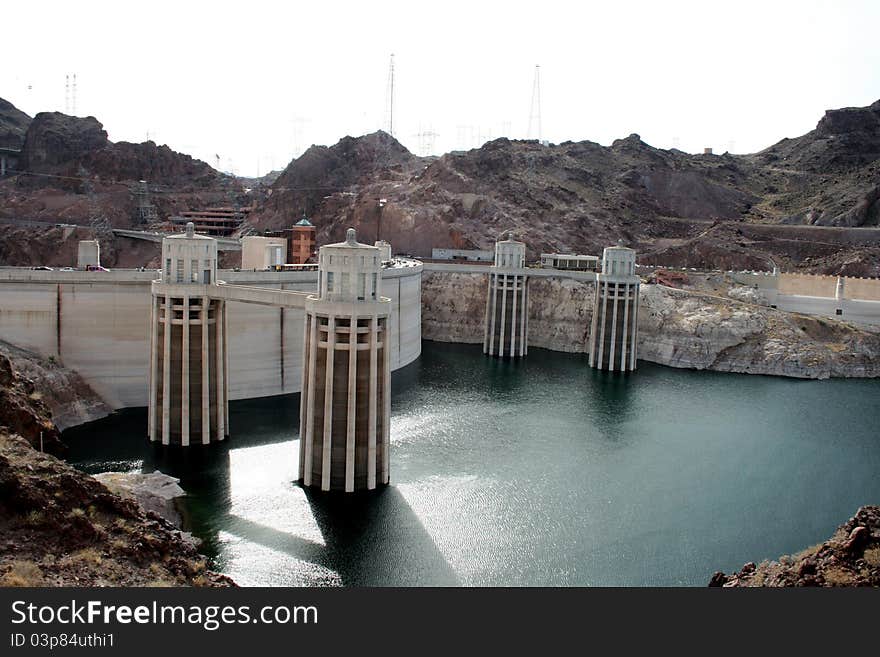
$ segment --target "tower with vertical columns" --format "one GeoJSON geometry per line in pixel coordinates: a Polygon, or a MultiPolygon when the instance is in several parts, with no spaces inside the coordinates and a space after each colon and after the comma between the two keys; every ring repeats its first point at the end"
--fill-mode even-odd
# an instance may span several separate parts
{"type": "Polygon", "coordinates": [[[636,369],[639,295],[640,278],[635,274],[635,263],[636,255],[634,250],[620,245],[604,248],[601,273],[597,274],[596,288],[590,339],[589,365],[597,369],[613,371],[631,371],[636,369]]]}
{"type": "Polygon", "coordinates": [[[388,339],[391,299],[381,296],[381,253],[379,248],[356,242],[355,229],[348,229],[346,242],[321,247],[318,255],[319,273],[318,294],[307,298],[305,316],[303,381],[301,391],[299,479],[304,486],[346,492],[374,489],[389,482],[390,406],[390,346],[388,339]]]}
{"type": "Polygon", "coordinates": [[[162,278],[152,283],[148,424],[149,441],[169,445],[187,446],[225,440],[228,434],[228,376],[226,314],[225,300],[209,298],[209,289],[216,284],[217,258],[217,243],[215,239],[194,233],[194,224],[189,222],[185,232],[167,237],[162,242],[162,278]]]}
{"type": "Polygon", "coordinates": [[[525,267],[525,244],[516,240],[510,235],[507,240],[496,242],[494,265],[491,267],[484,324],[484,353],[495,356],[524,357],[528,352],[528,302],[527,277],[525,267]]]}

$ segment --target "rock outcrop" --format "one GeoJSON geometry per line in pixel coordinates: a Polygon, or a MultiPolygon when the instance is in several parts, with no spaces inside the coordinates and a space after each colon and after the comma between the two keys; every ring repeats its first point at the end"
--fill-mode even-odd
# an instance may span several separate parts
{"type": "Polygon", "coordinates": [[[65,447],[60,439],[60,432],[51,419],[51,413],[32,380],[20,375],[13,365],[9,357],[0,352],[0,428],[21,435],[32,445],[52,453],[63,453],[65,447]]]}
{"type": "Polygon", "coordinates": [[[93,178],[104,183],[110,182],[147,180],[154,185],[164,185],[176,189],[197,189],[219,184],[221,176],[210,166],[187,155],[175,152],[165,145],[159,146],[151,141],[141,143],[111,142],[101,123],[95,117],[75,117],[56,112],[44,112],[36,115],[28,127],[23,144],[19,169],[34,174],[48,174],[62,177],[55,179],[48,179],[37,176],[20,176],[19,186],[38,187],[49,185],[75,191],[83,190],[83,179],[93,178]]]}
{"type": "Polygon", "coordinates": [[[482,344],[484,339],[484,322],[488,284],[488,275],[452,272],[436,272],[424,271],[422,278],[422,337],[427,340],[468,344],[482,344]]]}
{"type": "Polygon", "coordinates": [[[0,586],[232,586],[232,581],[209,570],[205,559],[182,533],[161,517],[143,509],[134,500],[120,497],[96,480],[48,454],[37,452],[21,437],[0,432],[0,586]]]}
{"type": "MultiPolygon", "coordinates": [[[[424,339],[445,342],[472,344],[482,344],[484,339],[484,325],[488,287],[488,267],[486,274],[472,273],[425,271],[422,280],[422,334],[424,339]]],[[[529,282],[529,345],[559,351],[581,353],[589,350],[588,338],[595,290],[593,284],[564,279],[546,278],[531,278],[529,282]]]]}
{"type": "Polygon", "coordinates": [[[20,168],[25,171],[52,174],[61,172],[59,168],[65,165],[75,168],[89,154],[104,148],[110,144],[107,133],[100,122],[93,117],[75,117],[56,112],[41,112],[36,115],[28,127],[21,153],[20,168]]]}
{"type": "MultiPolygon", "coordinates": [[[[233,586],[230,579],[209,571],[204,557],[197,552],[195,541],[153,510],[163,511],[178,493],[175,479],[145,475],[140,482],[129,479],[127,486],[132,492],[123,497],[47,452],[63,450],[46,399],[59,408],[69,401],[70,391],[49,391],[51,387],[71,384],[77,388],[76,377],[19,350],[4,348],[0,356],[0,538],[0,586],[233,586]],[[25,362],[45,379],[32,382],[12,364],[25,362]],[[44,451],[37,451],[41,431],[44,451]]],[[[124,486],[116,479],[113,485],[124,486]]]]}
{"type": "MultiPolygon", "coordinates": [[[[880,377],[880,333],[834,320],[786,312],[770,308],[751,287],[737,293],[743,300],[643,283],[640,292],[638,359],[673,367],[818,379],[833,377],[880,377]]],[[[592,284],[561,278],[532,278],[529,282],[529,345],[564,352],[587,353],[595,290],[592,284]]],[[[429,271],[423,275],[422,330],[424,339],[446,342],[482,343],[488,274],[429,271]]]]}
{"type": "Polygon", "coordinates": [[[758,564],[748,563],[738,572],[728,575],[718,571],[712,576],[709,587],[784,587],[817,586],[831,587],[846,586],[880,586],[880,506],[864,506],[849,520],[840,526],[832,537],[824,542],[794,555],[781,557],[777,560],[758,564]]]}
{"type": "MultiPolygon", "coordinates": [[[[40,401],[44,406],[56,429],[61,432],[70,427],[96,420],[106,416],[112,411],[81,377],[78,373],[63,366],[56,361],[44,358],[34,353],[0,341],[0,358],[6,358],[20,384],[29,392],[29,398],[40,401]]],[[[30,438],[31,432],[13,427],[16,432],[30,438]]]]}
{"type": "Polygon", "coordinates": [[[24,142],[25,134],[32,118],[1,97],[0,99],[0,148],[7,148],[20,150],[24,142]]]}
{"type": "Polygon", "coordinates": [[[635,133],[606,147],[589,141],[547,145],[532,141],[497,139],[475,149],[426,158],[416,157],[384,131],[343,139],[331,147],[313,146],[290,163],[268,190],[262,182],[246,196],[240,182],[219,174],[206,164],[149,142],[141,144],[111,143],[98,120],[41,112],[28,126],[20,166],[45,175],[20,175],[13,190],[0,183],[0,217],[74,219],[76,223],[100,219],[122,228],[138,217],[130,183],[144,178],[163,189],[153,197],[160,216],[199,206],[257,201],[244,231],[287,228],[305,211],[316,225],[319,244],[339,240],[352,225],[367,239],[390,239],[397,252],[429,257],[433,247],[489,248],[501,233],[513,230],[527,245],[530,260],[548,251],[595,253],[620,239],[637,249],[644,264],[731,269],[766,268],[771,258],[783,269],[835,274],[880,275],[880,248],[876,239],[855,246],[851,230],[821,235],[797,230],[810,226],[880,227],[880,101],[867,107],[829,110],[813,131],[751,155],[696,155],[649,146],[635,133]],[[754,226],[779,228],[776,238],[748,231],[754,226]]]}
{"type": "Polygon", "coordinates": [[[151,473],[106,472],[94,475],[94,478],[107,487],[111,491],[124,497],[129,497],[137,501],[144,510],[157,514],[179,529],[183,527],[183,511],[182,500],[185,496],[185,492],[179,485],[180,479],[162,473],[158,471],[151,473]]]}
{"type": "Polygon", "coordinates": [[[674,367],[819,379],[834,377],[880,377],[880,334],[833,320],[787,312],[721,297],[652,285],[643,285],[641,289],[639,317],[639,359],[674,367]]]}
{"type": "MultiPolygon", "coordinates": [[[[54,256],[54,251],[39,244],[45,233],[55,224],[74,224],[100,232],[103,240],[111,242],[110,228],[140,226],[139,195],[145,180],[158,221],[183,211],[213,206],[246,206],[252,203],[241,182],[231,176],[221,174],[205,163],[151,141],[141,143],[111,142],[102,124],[95,117],[75,117],[56,112],[41,112],[31,119],[11,106],[6,109],[0,100],[0,139],[8,132],[15,148],[21,148],[13,174],[0,179],[0,217],[11,221],[4,222],[3,249],[15,255],[5,261],[0,253],[0,264],[43,265],[54,256]]],[[[118,260],[131,266],[145,266],[149,260],[125,253],[118,260]]],[[[128,241],[118,245],[126,252],[132,246],[128,241]]]]}
{"type": "Polygon", "coordinates": [[[556,351],[584,353],[589,352],[589,337],[594,304],[595,290],[594,284],[562,278],[530,278],[529,283],[529,346],[544,348],[556,351]]]}
{"type": "Polygon", "coordinates": [[[317,223],[319,230],[323,228],[331,241],[338,237],[327,225],[325,212],[343,212],[351,225],[359,228],[364,223],[362,234],[373,235],[377,229],[367,230],[366,224],[371,221],[375,224],[378,218],[378,197],[370,198],[356,217],[350,215],[359,204],[351,205],[354,193],[378,181],[389,180],[404,181],[420,161],[392,136],[382,130],[360,137],[346,136],[333,146],[312,146],[299,157],[291,161],[271,185],[271,192],[262,205],[250,217],[250,223],[262,229],[280,229],[289,227],[305,211],[311,218],[318,210],[322,220],[317,223]]]}
{"type": "Polygon", "coordinates": [[[794,234],[778,239],[743,235],[739,228],[758,224],[797,228],[804,225],[869,226],[880,225],[880,133],[876,130],[879,102],[869,107],[829,111],[813,132],[752,155],[695,155],[652,147],[634,134],[605,147],[588,141],[545,146],[534,141],[497,139],[469,151],[448,153],[437,158],[414,158],[384,133],[344,139],[331,148],[314,147],[289,166],[264,204],[251,216],[258,228],[279,228],[306,210],[318,228],[319,241],[339,239],[347,226],[356,226],[366,235],[382,234],[400,252],[429,257],[432,247],[489,248],[501,232],[512,230],[527,244],[529,259],[547,251],[595,253],[620,239],[639,250],[643,263],[730,269],[765,269],[772,256],[781,267],[836,273],[852,256],[869,271],[876,270],[878,247],[854,248],[845,235],[794,234]],[[721,227],[707,232],[714,220],[721,227]]]}

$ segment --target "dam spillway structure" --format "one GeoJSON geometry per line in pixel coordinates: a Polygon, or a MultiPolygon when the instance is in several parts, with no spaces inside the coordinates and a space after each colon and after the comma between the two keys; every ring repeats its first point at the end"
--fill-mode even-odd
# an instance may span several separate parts
{"type": "Polygon", "coordinates": [[[318,255],[319,271],[318,294],[308,297],[305,308],[304,357],[300,420],[300,480],[303,486],[328,491],[354,492],[374,489],[389,482],[390,408],[390,362],[389,321],[392,300],[381,296],[381,248],[358,243],[354,229],[348,229],[346,242],[321,247],[318,255]]]}
{"type": "Polygon", "coordinates": [[[484,353],[493,356],[517,358],[526,356],[528,348],[528,302],[527,277],[525,267],[525,243],[513,239],[511,234],[506,240],[496,242],[494,263],[490,270],[486,309],[484,323],[484,353]]]}
{"type": "Polygon", "coordinates": [[[209,294],[217,285],[217,240],[194,233],[194,224],[189,222],[184,233],[172,235],[162,240],[162,278],[152,283],[148,422],[149,441],[169,445],[187,446],[222,441],[228,436],[228,369],[227,360],[226,301],[209,294]]]}
{"type": "Polygon", "coordinates": [[[597,274],[594,306],[590,336],[589,365],[600,370],[617,371],[632,371],[636,369],[639,295],[640,278],[635,273],[635,250],[619,245],[603,249],[601,273],[597,274]]]}

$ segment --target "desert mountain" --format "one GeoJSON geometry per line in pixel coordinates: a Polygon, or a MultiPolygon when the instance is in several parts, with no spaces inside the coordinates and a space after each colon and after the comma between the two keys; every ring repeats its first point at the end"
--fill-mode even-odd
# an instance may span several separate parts
{"type": "Polygon", "coordinates": [[[432,247],[489,248],[498,236],[511,230],[528,244],[530,258],[543,251],[600,253],[601,247],[621,239],[666,264],[767,268],[770,259],[787,266],[834,269],[846,264],[848,273],[880,272],[876,261],[877,241],[860,237],[835,247],[834,240],[843,233],[804,231],[807,226],[868,227],[880,224],[880,100],[869,107],[829,110],[813,131],[799,138],[785,140],[754,155],[694,155],[651,147],[634,134],[605,147],[588,141],[546,145],[537,142],[498,139],[466,152],[452,152],[437,158],[416,158],[385,132],[343,140],[331,147],[313,147],[286,168],[266,203],[253,215],[256,228],[276,228],[288,223],[305,209],[319,228],[319,240],[340,239],[349,225],[357,227],[362,240],[389,239],[398,251],[429,257],[432,247]],[[786,234],[758,230],[765,225],[779,225],[786,234]]]}
{"type": "MultiPolygon", "coordinates": [[[[184,154],[173,151],[166,145],[158,146],[152,141],[137,144],[126,142],[111,143],[101,123],[93,117],[75,117],[56,112],[43,112],[36,115],[26,131],[22,150],[20,168],[30,173],[65,175],[73,177],[93,177],[108,182],[135,181],[146,180],[155,185],[164,185],[174,188],[205,188],[216,184],[221,175],[207,164],[184,154]]],[[[37,184],[38,177],[22,176],[22,182],[37,184]]]]}

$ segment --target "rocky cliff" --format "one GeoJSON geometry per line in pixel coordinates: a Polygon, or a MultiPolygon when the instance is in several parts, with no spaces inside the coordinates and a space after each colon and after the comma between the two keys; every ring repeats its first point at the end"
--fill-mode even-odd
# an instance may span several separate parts
{"type": "Polygon", "coordinates": [[[708,586],[726,587],[865,586],[880,587],[880,506],[866,506],[859,509],[853,517],[839,527],[832,537],[820,544],[793,555],[782,556],[777,560],[757,564],[746,563],[740,571],[729,575],[719,572],[714,574],[708,586]]]}
{"type": "MultiPolygon", "coordinates": [[[[880,241],[853,244],[851,227],[880,226],[880,101],[867,107],[829,110],[813,131],[751,155],[695,155],[652,147],[634,134],[605,146],[587,141],[545,145],[532,141],[496,139],[477,149],[427,158],[416,157],[384,131],[342,139],[334,146],[313,146],[287,166],[268,190],[262,184],[246,198],[258,203],[245,230],[286,228],[306,211],[317,228],[319,244],[338,240],[354,225],[365,240],[390,239],[397,252],[428,257],[433,247],[488,248],[501,233],[512,230],[527,243],[529,259],[547,251],[595,253],[621,239],[638,250],[642,263],[738,269],[768,268],[771,257],[783,269],[835,274],[880,275],[880,241]],[[811,226],[835,226],[845,230],[819,234],[799,230],[811,226]],[[772,236],[748,229],[771,225],[781,232],[772,236]]],[[[72,219],[77,223],[98,218],[118,227],[129,226],[138,214],[129,184],[143,178],[163,188],[153,195],[161,218],[184,208],[243,201],[241,182],[219,174],[206,164],[149,142],[141,144],[111,143],[97,119],[69,117],[58,113],[40,113],[27,125],[22,164],[36,173],[63,177],[20,176],[13,189],[0,182],[0,217],[72,219]]]]}
{"type": "Polygon", "coordinates": [[[41,112],[36,115],[28,128],[22,149],[19,166],[21,170],[37,173],[62,173],[60,166],[69,165],[71,175],[75,175],[77,165],[87,156],[110,145],[107,133],[100,122],[92,116],[82,118],[70,116],[57,112],[41,112]]]}
{"type": "Polygon", "coordinates": [[[876,242],[855,247],[847,232],[812,234],[796,230],[808,226],[877,226],[880,222],[880,135],[880,101],[868,107],[829,110],[814,131],[795,139],[787,139],[755,155],[696,155],[655,148],[634,134],[605,146],[587,141],[545,145],[532,141],[497,139],[470,151],[448,153],[437,158],[416,158],[385,133],[345,139],[330,148],[314,147],[289,165],[266,202],[252,215],[257,227],[277,228],[306,210],[318,228],[319,241],[340,238],[347,226],[356,226],[362,234],[389,239],[398,251],[428,257],[432,247],[488,248],[503,231],[513,230],[527,245],[530,259],[546,251],[595,253],[620,239],[638,250],[644,263],[748,269],[768,267],[769,258],[788,268],[835,274],[843,266],[864,270],[862,275],[880,275],[880,248],[876,242]],[[776,225],[782,234],[745,233],[745,226],[776,225]]]}
{"type": "Polygon", "coordinates": [[[484,321],[488,283],[488,275],[451,272],[436,272],[424,271],[422,278],[422,337],[427,340],[469,344],[482,344],[484,339],[484,321]]]}
{"type": "MultiPolygon", "coordinates": [[[[425,271],[422,280],[422,334],[424,339],[445,342],[472,344],[482,344],[484,339],[484,323],[489,274],[425,271]]],[[[547,278],[531,278],[529,284],[529,345],[559,351],[582,353],[590,348],[587,341],[592,313],[594,289],[592,284],[565,279],[547,278]]]]}
{"type": "MultiPolygon", "coordinates": [[[[833,320],[785,312],[745,301],[643,283],[640,290],[638,359],[673,367],[818,379],[832,377],[880,377],[880,331],[871,331],[833,320]]],[[[529,345],[563,352],[588,353],[594,294],[594,285],[561,278],[531,278],[529,284],[529,345]]],[[[468,274],[436,271],[423,274],[423,338],[444,342],[482,343],[488,274],[468,274]]]]}
{"type": "MultiPolygon", "coordinates": [[[[217,205],[245,206],[252,202],[240,181],[231,176],[221,174],[205,163],[151,141],[141,143],[111,142],[102,124],[95,117],[75,117],[56,112],[41,112],[31,119],[11,106],[5,109],[0,100],[0,140],[7,131],[21,152],[14,175],[0,179],[0,218],[5,219],[0,242],[0,264],[43,265],[56,254],[50,246],[43,246],[44,234],[56,223],[74,224],[98,232],[103,240],[112,241],[109,228],[140,226],[141,216],[138,209],[142,180],[146,181],[150,200],[160,221],[181,211],[217,205]],[[3,259],[2,250],[14,255],[3,259]]],[[[118,260],[131,266],[147,265],[144,255],[124,253],[118,260]]],[[[121,251],[129,251],[133,245],[128,241],[118,244],[121,251]]]]}
{"type": "Polygon", "coordinates": [[[583,353],[589,353],[589,336],[593,310],[595,290],[595,284],[561,278],[532,278],[529,282],[529,346],[544,348],[556,351],[583,353]]]}
{"type": "MultiPolygon", "coordinates": [[[[208,165],[187,155],[172,151],[168,146],[157,146],[152,140],[138,144],[124,142],[112,143],[101,123],[95,117],[75,117],[56,112],[41,112],[36,115],[27,128],[21,154],[20,169],[34,174],[50,174],[108,181],[132,181],[147,180],[151,183],[179,188],[199,188],[216,184],[221,175],[208,165]]],[[[30,186],[44,186],[47,182],[38,176],[23,176],[19,183],[30,186]]],[[[78,189],[71,184],[69,188],[78,189]]]]}
{"type": "Polygon", "coordinates": [[[9,148],[17,150],[21,149],[27,128],[32,118],[1,97],[0,99],[0,148],[9,148]]]}
{"type": "Polygon", "coordinates": [[[0,539],[0,586],[137,586],[160,585],[230,586],[231,580],[208,570],[205,558],[198,553],[194,541],[156,513],[145,509],[136,500],[147,484],[164,499],[177,493],[172,486],[155,487],[155,474],[136,481],[125,479],[130,492],[124,497],[114,493],[91,476],[82,473],[47,452],[64,450],[49,408],[67,409],[68,418],[76,413],[79,420],[95,412],[92,404],[85,409],[72,397],[83,392],[83,384],[75,375],[14,349],[4,348],[0,356],[0,539]],[[33,381],[22,373],[25,369],[39,377],[33,381]]]}
{"type": "Polygon", "coordinates": [[[639,317],[639,359],[675,367],[819,379],[834,377],[880,377],[880,333],[863,329],[838,321],[786,312],[726,298],[652,285],[642,285],[641,289],[639,317]]]}
{"type": "Polygon", "coordinates": [[[66,449],[60,438],[60,432],[67,427],[91,421],[106,415],[111,411],[77,373],[65,368],[58,363],[0,341],[0,426],[13,433],[21,436],[33,446],[54,454],[62,454],[66,449]]]}
{"type": "MultiPolygon", "coordinates": [[[[58,431],[63,431],[69,427],[99,419],[111,413],[111,409],[89,386],[80,375],[58,363],[0,340],[0,359],[0,363],[6,363],[15,373],[16,379],[29,390],[29,398],[40,401],[45,407],[47,413],[58,431]]],[[[15,429],[19,433],[30,439],[29,432],[15,429]]]]}
{"type": "Polygon", "coordinates": [[[231,580],[208,570],[206,560],[183,534],[160,516],[146,511],[133,500],[117,496],[92,477],[82,473],[52,456],[35,450],[22,438],[0,432],[0,558],[0,586],[231,586],[231,580]]]}
{"type": "Polygon", "coordinates": [[[0,352],[0,430],[6,430],[23,436],[30,444],[44,449],[50,453],[63,453],[64,446],[60,439],[60,433],[51,419],[51,414],[32,380],[20,375],[13,366],[9,357],[0,352]]]}

